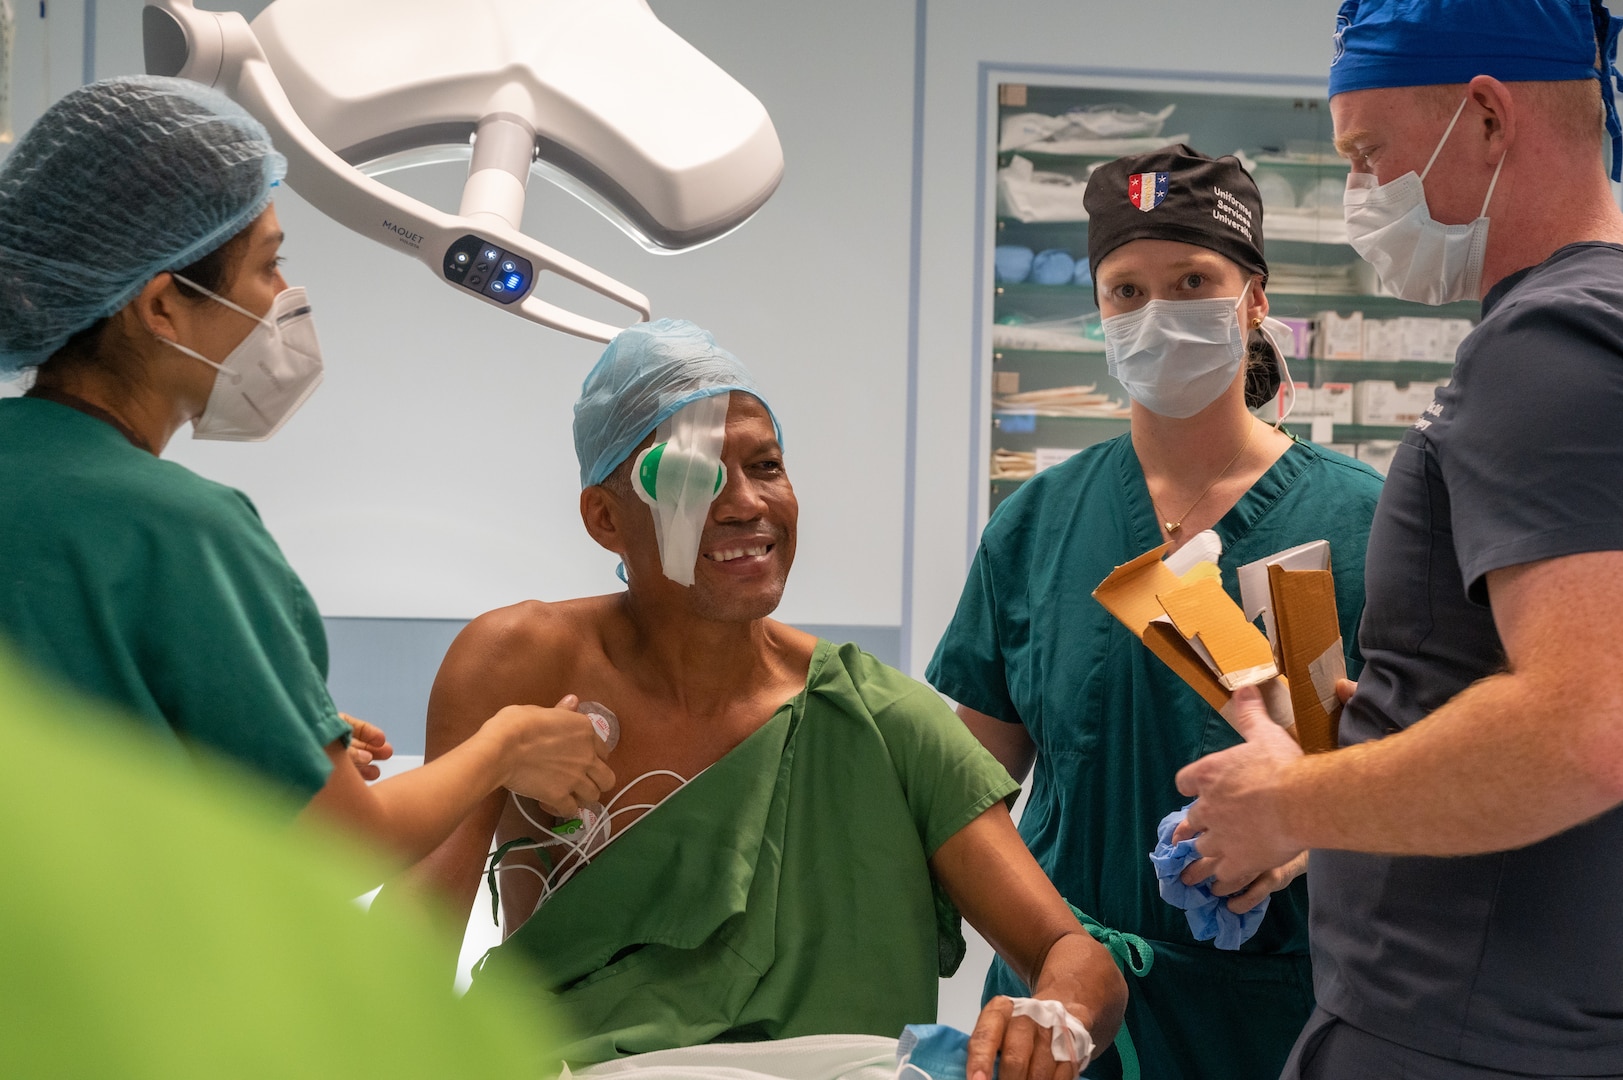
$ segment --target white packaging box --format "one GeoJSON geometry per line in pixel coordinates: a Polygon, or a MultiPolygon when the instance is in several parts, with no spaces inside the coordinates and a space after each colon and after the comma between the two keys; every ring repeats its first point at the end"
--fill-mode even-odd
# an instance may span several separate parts
{"type": "Polygon", "coordinates": [[[1403,359],[1402,352],[1403,347],[1401,319],[1375,319],[1365,318],[1363,326],[1363,358],[1367,360],[1396,360],[1403,359]]]}
{"type": "Polygon", "coordinates": [[[1446,359],[1442,350],[1442,335],[1441,320],[1429,317],[1405,317],[1395,321],[1400,324],[1402,341],[1400,359],[1427,361],[1446,359]]]}
{"type": "Polygon", "coordinates": [[[1317,415],[1328,416],[1335,424],[1352,424],[1354,420],[1354,383],[1326,383],[1317,388],[1315,399],[1317,415]]]}
{"type": "Polygon", "coordinates": [[[1463,340],[1474,328],[1474,323],[1468,319],[1440,319],[1440,338],[1441,359],[1451,361],[1455,359],[1458,348],[1463,340]]]}
{"type": "Polygon", "coordinates": [[[1361,312],[1353,312],[1343,317],[1332,310],[1319,313],[1316,319],[1316,332],[1314,342],[1314,357],[1321,359],[1363,359],[1363,316],[1361,312]]]}
{"type": "Polygon", "coordinates": [[[1035,449],[1035,471],[1040,472],[1054,465],[1062,463],[1075,455],[1079,452],[1079,448],[1061,448],[1039,447],[1035,449]]]}
{"type": "Polygon", "coordinates": [[[1318,415],[1318,397],[1316,389],[1312,387],[1310,383],[1297,381],[1293,383],[1295,395],[1292,411],[1292,416],[1310,417],[1318,415]]]}
{"type": "Polygon", "coordinates": [[[1287,358],[1294,359],[1310,358],[1313,326],[1312,320],[1300,318],[1284,317],[1276,320],[1289,329],[1289,335],[1276,342],[1287,358]]]}
{"type": "Polygon", "coordinates": [[[1402,386],[1390,381],[1369,380],[1356,383],[1354,393],[1354,417],[1356,423],[1364,425],[1393,426],[1411,425],[1422,415],[1433,400],[1438,384],[1418,381],[1402,386]]]}
{"type": "Polygon", "coordinates": [[[1401,442],[1394,440],[1371,440],[1358,444],[1356,458],[1369,465],[1384,476],[1388,475],[1389,467],[1401,442]]]}

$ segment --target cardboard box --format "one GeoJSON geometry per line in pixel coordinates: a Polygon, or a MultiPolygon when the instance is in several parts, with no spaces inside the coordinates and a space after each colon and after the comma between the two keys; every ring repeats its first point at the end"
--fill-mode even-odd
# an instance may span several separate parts
{"type": "Polygon", "coordinates": [[[1401,385],[1390,381],[1368,380],[1354,384],[1354,422],[1363,425],[1390,426],[1404,426],[1413,424],[1433,401],[1438,384],[1419,381],[1401,385]]]}
{"type": "Polygon", "coordinates": [[[1080,452],[1078,448],[1067,448],[1039,447],[1035,450],[1035,471],[1040,472],[1054,465],[1062,463],[1080,452]]]}
{"type": "Polygon", "coordinates": [[[1397,320],[1400,326],[1402,353],[1399,359],[1426,361],[1437,361],[1445,358],[1442,347],[1442,320],[1429,317],[1405,317],[1397,320]]]}
{"type": "Polygon", "coordinates": [[[1366,318],[1364,322],[1363,337],[1363,358],[1367,360],[1401,360],[1403,344],[1400,319],[1372,319],[1366,318]]]}
{"type": "Polygon", "coordinates": [[[1333,311],[1323,311],[1317,317],[1313,356],[1320,359],[1363,359],[1363,316],[1361,312],[1353,312],[1346,316],[1342,316],[1333,311]]]}
{"type": "Polygon", "coordinates": [[[1307,318],[1280,318],[1275,320],[1289,329],[1290,333],[1288,339],[1280,339],[1276,343],[1289,359],[1305,359],[1311,356],[1313,323],[1307,318]]]}
{"type": "Polygon", "coordinates": [[[1161,561],[1170,545],[1164,544],[1117,568],[1093,592],[1096,599],[1143,642],[1161,660],[1218,711],[1227,714],[1233,690],[1246,685],[1258,686],[1271,715],[1284,726],[1291,727],[1290,697],[1267,640],[1223,590],[1214,563],[1201,563],[1181,577],[1161,561]]]}
{"type": "Polygon", "coordinates": [[[1325,383],[1316,390],[1316,415],[1327,416],[1334,424],[1352,424],[1354,420],[1354,383],[1325,383]]]}
{"type": "Polygon", "coordinates": [[[1440,324],[1440,346],[1443,360],[1455,361],[1459,346],[1467,335],[1476,327],[1470,319],[1441,319],[1440,324]]]}
{"type": "Polygon", "coordinates": [[[1288,686],[1298,741],[1309,754],[1335,749],[1342,705],[1335,693],[1336,681],[1346,677],[1345,657],[1338,619],[1328,543],[1321,539],[1238,568],[1244,615],[1249,618],[1263,617],[1271,647],[1288,686]]]}
{"type": "Polygon", "coordinates": [[[1369,465],[1384,476],[1388,475],[1392,460],[1401,442],[1396,440],[1371,440],[1358,444],[1356,458],[1369,465]]]}
{"type": "MultiPolygon", "coordinates": [[[[1295,396],[1292,412],[1292,416],[1308,417],[1319,416],[1317,402],[1317,391],[1310,383],[1298,381],[1292,384],[1295,396]]],[[[1272,412],[1267,419],[1272,420],[1272,412]]],[[[1285,392],[1282,386],[1281,393],[1285,392]]]]}

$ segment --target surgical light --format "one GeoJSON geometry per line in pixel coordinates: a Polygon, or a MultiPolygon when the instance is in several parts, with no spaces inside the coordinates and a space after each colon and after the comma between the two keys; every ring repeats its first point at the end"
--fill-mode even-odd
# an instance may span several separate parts
{"type": "Polygon", "coordinates": [[[753,95],[658,20],[642,0],[275,0],[250,25],[240,14],[199,11],[190,0],[148,0],[142,18],[147,69],[220,87],[260,120],[288,160],[288,183],[309,202],[347,227],[419,259],[454,287],[533,321],[581,337],[607,341],[621,329],[544,301],[534,291],[538,275],[550,272],[620,303],[645,321],[652,313],[644,295],[519,231],[528,180],[536,172],[588,202],[650,251],[679,252],[717,240],[746,222],[774,192],[783,174],[782,150],[767,112],[753,95]],[[470,162],[459,211],[450,215],[378,182],[376,175],[416,163],[462,160],[470,162]]]}

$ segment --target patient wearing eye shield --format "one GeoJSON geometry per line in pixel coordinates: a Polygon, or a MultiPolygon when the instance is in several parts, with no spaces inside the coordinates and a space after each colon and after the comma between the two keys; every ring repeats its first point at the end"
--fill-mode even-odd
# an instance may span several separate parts
{"type": "Polygon", "coordinates": [[[1087,936],[1020,842],[1006,807],[1017,786],[932,691],[850,645],[835,645],[772,619],[794,560],[798,511],[775,415],[741,363],[694,324],[664,320],[623,331],[586,378],[575,419],[583,523],[596,542],[621,557],[625,591],[557,603],[529,601],[480,616],[452,644],[430,698],[428,756],[444,753],[471,735],[496,704],[575,697],[608,705],[620,725],[608,763],[623,782],[587,815],[561,823],[503,792],[487,801],[415,874],[467,912],[486,869],[498,885],[507,936],[484,967],[537,967],[577,1038],[564,1055],[574,1066],[666,1048],[833,1033],[897,1036],[905,1025],[935,1020],[938,981],[963,958],[960,911],[1034,987],[1034,997],[1061,1001],[1080,1025],[1071,1062],[1055,1036],[1002,997],[989,1003],[978,1021],[986,1074],[1000,1049],[1004,1077],[1070,1077],[1113,1038],[1125,1005],[1126,987],[1105,950],[1087,936]]]}

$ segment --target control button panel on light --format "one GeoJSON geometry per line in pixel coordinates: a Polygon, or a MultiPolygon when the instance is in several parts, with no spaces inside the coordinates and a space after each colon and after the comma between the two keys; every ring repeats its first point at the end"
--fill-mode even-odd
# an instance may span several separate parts
{"type": "Polygon", "coordinates": [[[471,233],[458,239],[447,251],[444,261],[444,274],[448,281],[503,304],[510,304],[524,296],[534,280],[533,264],[522,256],[506,250],[471,233]]]}

